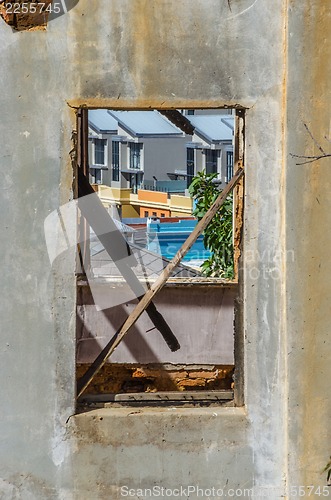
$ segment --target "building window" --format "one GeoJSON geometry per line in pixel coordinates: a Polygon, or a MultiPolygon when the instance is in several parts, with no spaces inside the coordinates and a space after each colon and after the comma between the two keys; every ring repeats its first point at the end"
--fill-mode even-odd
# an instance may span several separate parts
{"type": "Polygon", "coordinates": [[[102,184],[102,170],[100,169],[94,169],[94,180],[96,184],[102,184]]]}
{"type": "Polygon", "coordinates": [[[107,140],[105,139],[94,139],[94,164],[96,165],[100,165],[105,166],[107,162],[106,159],[106,152],[107,140]]]}
{"type": "Polygon", "coordinates": [[[165,215],[164,213],[161,213],[161,216],[162,218],[166,216],[165,215]]]}
{"type": "Polygon", "coordinates": [[[187,148],[187,188],[189,187],[193,179],[194,175],[195,166],[194,159],[195,154],[193,148],[187,148]]]}
{"type": "Polygon", "coordinates": [[[147,217],[149,216],[149,212],[148,211],[144,211],[144,217],[148,218],[147,217]]]}
{"type": "Polygon", "coordinates": [[[188,115],[194,115],[195,114],[195,110],[193,109],[188,109],[187,114],[188,115]]]}
{"type": "Polygon", "coordinates": [[[137,194],[139,188],[140,189],[142,185],[142,179],[140,174],[131,174],[130,177],[130,188],[131,188],[133,193],[136,194],[137,194]]]}
{"type": "Polygon", "coordinates": [[[206,173],[209,174],[213,173],[217,173],[218,169],[218,150],[206,149],[205,152],[205,165],[206,173]]]}
{"type": "Polygon", "coordinates": [[[227,158],[227,167],[226,165],[227,171],[227,177],[226,182],[229,182],[233,175],[233,152],[231,151],[227,151],[226,160],[227,158]]]}
{"type": "Polygon", "coordinates": [[[117,141],[112,141],[112,180],[115,181],[119,181],[119,177],[120,159],[119,146],[119,142],[117,141]]]}
{"type": "Polygon", "coordinates": [[[141,169],[141,153],[143,145],[142,143],[130,143],[129,146],[129,168],[132,169],[141,169]]]}

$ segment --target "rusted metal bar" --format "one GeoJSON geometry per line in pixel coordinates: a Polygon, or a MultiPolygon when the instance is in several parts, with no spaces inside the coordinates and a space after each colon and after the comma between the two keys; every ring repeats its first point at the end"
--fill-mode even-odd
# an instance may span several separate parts
{"type": "MultiPolygon", "coordinates": [[[[238,266],[241,253],[243,222],[244,189],[243,181],[238,183],[234,191],[233,202],[233,249],[234,271],[235,278],[238,282],[238,266]]],[[[244,164],[244,133],[245,129],[244,124],[245,115],[244,110],[236,110],[234,144],[234,172],[242,165],[244,164]]]]}
{"type": "MultiPolygon", "coordinates": [[[[79,112],[80,112],[81,125],[80,129],[81,138],[80,142],[81,150],[81,161],[80,168],[84,175],[88,180],[89,174],[89,169],[88,146],[88,108],[80,108],[79,112]]],[[[82,233],[82,238],[79,240],[82,241],[81,248],[82,258],[85,268],[85,272],[90,269],[90,228],[86,218],[82,218],[80,222],[81,224],[80,228],[82,233]]]]}
{"type": "MultiPolygon", "coordinates": [[[[77,124],[76,149],[77,153],[76,160],[77,161],[76,168],[82,168],[82,158],[83,154],[82,141],[83,136],[82,133],[82,109],[80,108],[77,112],[77,124]]],[[[78,256],[78,260],[76,263],[76,275],[86,274],[84,269],[83,260],[83,254],[82,249],[85,244],[78,243],[77,246],[78,256]]],[[[77,238],[78,242],[84,241],[85,234],[84,233],[84,223],[80,216],[77,221],[77,238]]],[[[78,180],[76,175],[74,180],[75,184],[75,197],[78,198],[78,180]]]]}
{"type": "Polygon", "coordinates": [[[123,339],[130,329],[136,322],[149,305],[156,294],[162,289],[173,270],[179,263],[208,225],[225,201],[228,196],[232,191],[244,173],[243,168],[239,168],[230,181],[204,216],[200,221],[179,250],[163,271],[155,282],[143,297],[121,327],[80,380],[79,379],[77,391],[78,398],[81,395],[123,339]]]}
{"type": "MultiPolygon", "coordinates": [[[[235,300],[234,317],[234,327],[235,331],[234,340],[234,355],[235,361],[234,384],[235,388],[234,395],[235,402],[238,407],[244,405],[244,361],[243,363],[245,338],[244,337],[243,298],[243,267],[242,262],[243,242],[243,223],[244,201],[244,179],[236,185],[234,192],[234,201],[233,205],[234,221],[234,265],[235,277],[238,282],[238,293],[235,300]]],[[[245,162],[244,156],[245,148],[245,109],[237,109],[236,112],[235,142],[234,146],[235,162],[235,170],[245,162]]]]}

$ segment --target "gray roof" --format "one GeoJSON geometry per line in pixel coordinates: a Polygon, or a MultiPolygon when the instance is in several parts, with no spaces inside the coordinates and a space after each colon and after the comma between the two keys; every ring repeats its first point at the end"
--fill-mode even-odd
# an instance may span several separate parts
{"type": "Polygon", "coordinates": [[[232,141],[234,128],[234,118],[229,116],[230,117],[225,117],[219,114],[220,115],[188,115],[187,117],[192,124],[195,128],[195,133],[202,137],[204,139],[210,142],[232,141]]]}
{"type": "Polygon", "coordinates": [[[109,115],[115,118],[123,129],[127,130],[132,136],[140,137],[141,136],[181,136],[183,135],[182,131],[172,124],[155,110],[151,111],[115,111],[108,111],[109,115]]]}
{"type": "Polygon", "coordinates": [[[116,134],[118,129],[118,125],[116,120],[108,113],[106,109],[98,109],[94,110],[88,110],[88,120],[89,124],[93,129],[99,133],[112,133],[116,134]]]}
{"type": "Polygon", "coordinates": [[[233,132],[234,130],[234,117],[232,116],[226,116],[222,118],[222,122],[226,124],[233,132]]]}

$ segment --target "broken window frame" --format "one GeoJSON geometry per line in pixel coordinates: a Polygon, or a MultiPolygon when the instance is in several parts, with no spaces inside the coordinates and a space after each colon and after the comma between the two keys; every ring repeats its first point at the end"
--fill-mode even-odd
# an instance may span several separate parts
{"type": "MultiPolygon", "coordinates": [[[[233,393],[233,401],[235,405],[240,406],[244,404],[244,397],[243,388],[244,384],[243,375],[243,347],[242,320],[243,310],[241,297],[242,295],[242,267],[239,263],[241,258],[241,253],[243,224],[244,190],[243,180],[234,188],[234,242],[235,282],[238,286],[238,296],[235,308],[235,331],[234,340],[235,373],[234,377],[235,383],[235,387],[233,393]]],[[[87,113],[88,109],[78,108],[77,137],[77,167],[82,169],[85,175],[88,175],[88,169],[87,128],[87,121],[82,116],[82,111],[87,113]]],[[[234,173],[244,165],[244,144],[245,110],[241,108],[236,109],[234,148],[234,173]]],[[[190,394],[193,391],[187,391],[180,393],[181,401],[209,402],[217,402],[224,401],[229,399],[229,394],[210,394],[205,390],[200,390],[196,395],[190,394]]],[[[190,281],[190,285],[200,285],[204,283],[210,285],[227,286],[229,282],[222,283],[222,280],[217,278],[196,278],[190,281]]],[[[144,397],[140,394],[133,402],[139,400],[144,402],[151,401],[164,401],[162,396],[153,397],[156,395],[144,397]]],[[[78,250],[81,252],[89,252],[89,239],[85,237],[83,246],[78,250]]],[[[123,402],[128,402],[125,397],[125,394],[119,394],[115,400],[123,402]]],[[[80,227],[80,231],[87,233],[87,224],[85,220],[80,227]]],[[[174,401],[178,400],[178,396],[174,396],[174,401]]],[[[167,395],[164,399],[171,401],[167,395]]],[[[102,394],[97,399],[102,400],[102,394]]],[[[175,281],[181,280],[177,278],[175,281]]]]}

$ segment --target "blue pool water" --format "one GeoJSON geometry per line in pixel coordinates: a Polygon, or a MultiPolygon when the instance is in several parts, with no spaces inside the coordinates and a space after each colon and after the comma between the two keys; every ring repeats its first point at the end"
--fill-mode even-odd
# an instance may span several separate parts
{"type": "MultiPolygon", "coordinates": [[[[157,253],[161,253],[162,256],[171,260],[176,253],[196,226],[197,222],[196,220],[180,220],[179,222],[163,223],[154,222],[149,225],[148,236],[148,249],[157,253]]],[[[203,240],[203,236],[200,236],[190,250],[183,259],[185,261],[203,261],[210,257],[211,252],[204,247],[203,240]]]]}

